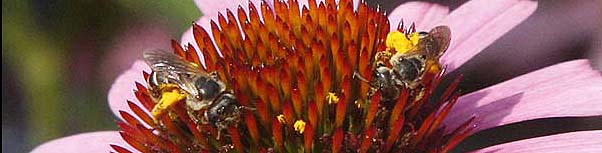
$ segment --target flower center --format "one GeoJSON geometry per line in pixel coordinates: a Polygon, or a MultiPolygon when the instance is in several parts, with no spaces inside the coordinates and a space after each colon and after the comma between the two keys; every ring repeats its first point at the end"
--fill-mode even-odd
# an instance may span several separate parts
{"type": "Polygon", "coordinates": [[[325,150],[336,152],[370,152],[399,150],[405,152],[444,152],[452,148],[470,133],[469,123],[457,129],[447,131],[441,123],[459,96],[455,91],[460,79],[456,79],[441,96],[432,96],[434,89],[438,87],[443,74],[438,59],[441,48],[432,48],[433,44],[440,44],[438,37],[426,37],[412,30],[401,29],[389,33],[389,21],[384,14],[361,3],[355,10],[351,0],[341,0],[338,4],[332,0],[318,3],[314,0],[310,0],[307,6],[300,7],[296,0],[286,2],[276,1],[272,8],[262,1],[259,11],[254,4],[250,4],[247,11],[240,6],[235,13],[226,9],[226,15],[219,14],[217,22],[212,21],[209,30],[193,24],[193,34],[199,50],[190,45],[183,48],[174,40],[173,47],[175,54],[190,63],[201,65],[198,53],[202,55],[205,65],[198,67],[203,72],[216,74],[217,79],[225,85],[230,99],[226,104],[221,96],[206,108],[198,110],[192,109],[184,102],[192,93],[172,88],[160,92],[162,97],[156,102],[146,87],[137,84],[136,96],[144,107],[129,103],[135,114],[121,113],[126,123],[120,123],[122,137],[135,148],[144,152],[226,152],[234,150],[241,152],[314,152],[325,150]],[[152,109],[152,117],[144,112],[152,109]],[[236,105],[242,109],[229,109],[236,105]]]}

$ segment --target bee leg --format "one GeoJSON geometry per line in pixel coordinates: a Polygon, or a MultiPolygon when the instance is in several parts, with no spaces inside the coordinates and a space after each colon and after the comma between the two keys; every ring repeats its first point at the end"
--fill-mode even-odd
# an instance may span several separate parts
{"type": "Polygon", "coordinates": [[[411,90],[413,90],[417,88],[419,84],[419,82],[406,82],[404,83],[406,87],[407,88],[411,90]]]}
{"type": "Polygon", "coordinates": [[[206,109],[203,115],[203,117],[201,117],[201,121],[200,119],[201,124],[206,125],[206,124],[210,124],[208,117],[208,116],[206,109]]]}
{"type": "Polygon", "coordinates": [[[422,99],[423,97],[424,99],[424,89],[421,89],[416,96],[416,97],[414,101],[418,101],[422,99]]]}
{"type": "Polygon", "coordinates": [[[219,81],[219,74],[218,76],[217,72],[211,72],[210,75],[213,79],[218,79],[219,81]]]}
{"type": "Polygon", "coordinates": [[[228,126],[227,123],[223,123],[226,122],[228,122],[228,119],[223,120],[225,121],[221,121],[217,123],[216,122],[217,131],[217,135],[216,140],[220,140],[222,131],[226,129],[227,129],[228,126]]]}
{"type": "Polygon", "coordinates": [[[404,112],[408,110],[415,105],[417,101],[422,100],[423,97],[424,99],[425,92],[425,88],[421,87],[417,87],[417,89],[415,90],[413,90],[414,98],[414,100],[408,104],[404,110],[404,112]]]}
{"type": "Polygon", "coordinates": [[[221,134],[222,128],[220,127],[218,127],[217,135],[216,140],[220,140],[221,136],[221,134]]]}
{"type": "Polygon", "coordinates": [[[362,74],[358,73],[360,72],[354,71],[353,76],[353,78],[356,78],[360,80],[361,81],[368,83],[370,83],[370,81],[364,77],[360,75],[362,74]]]}
{"type": "Polygon", "coordinates": [[[367,94],[368,95],[368,99],[372,99],[370,98],[379,90],[376,88],[370,88],[367,94]]]}
{"type": "Polygon", "coordinates": [[[241,110],[242,109],[253,111],[258,110],[256,108],[244,106],[241,106],[241,110]]]}

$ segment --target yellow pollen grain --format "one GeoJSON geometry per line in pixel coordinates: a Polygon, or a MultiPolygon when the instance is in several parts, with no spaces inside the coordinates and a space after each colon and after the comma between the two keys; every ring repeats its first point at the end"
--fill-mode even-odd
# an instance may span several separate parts
{"type": "Polygon", "coordinates": [[[412,46],[413,46],[417,45],[420,39],[420,37],[419,33],[416,32],[411,34],[409,39],[412,44],[412,46]]]}
{"type": "Polygon", "coordinates": [[[186,98],[186,94],[185,94],[177,88],[171,88],[171,90],[163,91],[162,94],[161,98],[159,101],[152,110],[151,113],[155,118],[157,118],[162,114],[163,114],[165,110],[179,101],[184,100],[182,99],[186,98]]]}
{"type": "Polygon", "coordinates": [[[328,102],[328,104],[334,104],[338,103],[339,99],[338,96],[335,95],[335,93],[329,92],[326,97],[326,99],[328,102]]]}
{"type": "Polygon", "coordinates": [[[285,119],[283,114],[281,114],[277,116],[277,119],[280,123],[284,123],[282,124],[286,123],[285,119]]]}
{"type": "Polygon", "coordinates": [[[305,130],[306,122],[305,122],[302,120],[298,120],[294,123],[293,127],[294,126],[295,131],[300,132],[298,133],[303,134],[304,130],[305,130]]]}
{"type": "MultiPolygon", "coordinates": [[[[401,32],[397,31],[393,31],[393,32],[388,33],[386,40],[386,45],[388,50],[393,49],[399,53],[404,53],[409,51],[414,45],[414,41],[407,38],[406,35],[401,32]]],[[[410,37],[413,39],[419,38],[417,37],[410,37]]],[[[418,40],[415,40],[416,44],[418,40]]]]}

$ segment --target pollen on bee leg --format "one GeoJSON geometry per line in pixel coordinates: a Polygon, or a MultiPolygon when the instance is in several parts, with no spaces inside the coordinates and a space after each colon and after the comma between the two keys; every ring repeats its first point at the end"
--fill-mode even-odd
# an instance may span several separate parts
{"type": "Polygon", "coordinates": [[[152,110],[151,113],[155,119],[156,118],[157,118],[164,113],[166,109],[173,105],[177,102],[182,100],[186,98],[186,94],[183,93],[180,89],[176,88],[171,88],[171,90],[163,91],[162,90],[162,95],[160,100],[159,101],[152,110]]]}
{"type": "Polygon", "coordinates": [[[326,97],[326,99],[328,102],[328,104],[334,104],[338,103],[339,99],[338,95],[337,97],[335,93],[329,92],[326,97]]]}
{"type": "Polygon", "coordinates": [[[306,122],[305,122],[302,120],[297,120],[294,124],[294,126],[293,126],[295,130],[296,131],[300,133],[300,134],[304,134],[303,133],[305,130],[306,122]]]}
{"type": "Polygon", "coordinates": [[[404,53],[408,51],[412,48],[413,48],[414,43],[403,33],[398,31],[389,32],[386,38],[386,46],[389,51],[389,49],[393,49],[396,51],[400,53],[404,53]]]}
{"type": "Polygon", "coordinates": [[[413,46],[414,45],[418,44],[418,43],[420,39],[420,34],[417,32],[415,32],[409,35],[409,39],[413,46]]]}
{"type": "Polygon", "coordinates": [[[426,65],[425,69],[425,73],[432,74],[439,74],[445,71],[445,67],[440,64],[439,61],[435,60],[427,60],[425,64],[426,65]]]}

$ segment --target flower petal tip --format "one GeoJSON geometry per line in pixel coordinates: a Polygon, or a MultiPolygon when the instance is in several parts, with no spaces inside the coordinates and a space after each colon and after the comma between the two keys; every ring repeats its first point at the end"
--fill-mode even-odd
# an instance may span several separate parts
{"type": "Polygon", "coordinates": [[[143,71],[150,72],[150,68],[143,61],[139,60],[134,62],[130,69],[126,70],[124,73],[120,74],[112,85],[108,93],[108,99],[109,105],[113,113],[117,116],[119,116],[119,111],[121,110],[132,113],[128,106],[126,101],[128,100],[133,102],[138,105],[140,105],[132,90],[136,89],[134,81],[142,84],[146,84],[146,82],[141,74],[143,71]]]}

